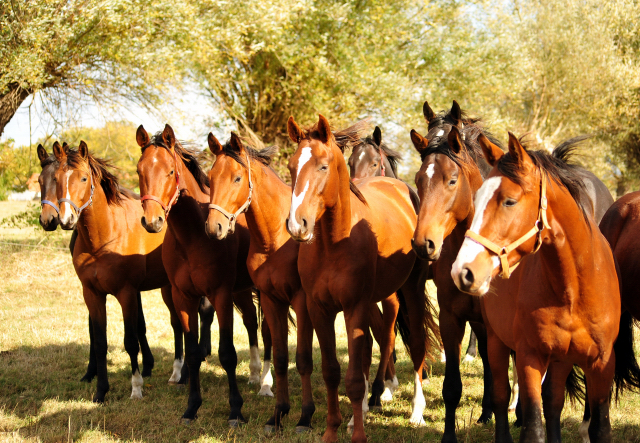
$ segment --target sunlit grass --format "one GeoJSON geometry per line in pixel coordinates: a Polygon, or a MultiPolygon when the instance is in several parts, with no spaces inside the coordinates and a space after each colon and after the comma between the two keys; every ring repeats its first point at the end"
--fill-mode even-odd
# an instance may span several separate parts
{"type": "MultiPolygon", "coordinates": [[[[0,235],[0,441],[84,441],[89,442],[132,441],[317,441],[324,431],[326,416],[326,392],[321,375],[319,349],[315,340],[314,355],[313,393],[316,404],[312,435],[297,435],[293,430],[300,413],[301,383],[294,364],[295,336],[290,334],[290,354],[291,414],[285,421],[286,430],[277,437],[264,435],[263,427],[272,412],[275,400],[257,396],[258,387],[247,384],[249,373],[248,338],[240,318],[236,313],[234,337],[239,359],[238,372],[241,391],[245,402],[243,412],[248,424],[238,430],[228,430],[226,421],[228,412],[227,382],[215,352],[202,367],[203,404],[195,422],[187,426],[181,424],[180,417],[186,407],[187,391],[167,384],[173,361],[173,338],[167,310],[158,290],[143,294],[148,339],[155,358],[153,376],[145,380],[142,401],[130,400],[130,373],[128,355],[124,352],[122,314],[117,302],[112,296],[107,300],[109,349],[108,366],[111,389],[103,406],[94,405],[91,401],[96,385],[80,382],[88,361],[87,311],[82,298],[80,284],[73,270],[69,253],[60,249],[68,239],[69,233],[44,234],[40,231],[24,230],[0,235]],[[25,246],[5,245],[3,241],[19,242],[25,246]]],[[[418,429],[409,426],[413,388],[412,367],[402,346],[398,343],[398,375],[401,385],[392,402],[385,405],[381,412],[368,414],[366,427],[370,441],[391,442],[426,441],[439,443],[443,429],[444,407],[441,394],[445,364],[436,361],[429,367],[432,377],[424,387],[427,406],[424,415],[426,426],[418,429]]],[[[457,417],[459,442],[486,442],[492,440],[493,424],[485,426],[474,424],[481,412],[482,368],[478,359],[462,367],[463,395],[457,417]]],[[[626,394],[611,412],[615,442],[640,442],[640,394],[626,394]]],[[[582,406],[567,405],[563,413],[564,442],[579,442],[578,429],[582,415],[582,406]]],[[[339,359],[344,377],[348,360],[343,318],[339,316],[336,323],[339,359]]],[[[343,421],[339,436],[344,441],[350,441],[345,427],[352,413],[343,384],[340,391],[340,405],[343,421]]],[[[217,344],[217,324],[213,323],[213,342],[217,344]]],[[[516,439],[520,432],[513,429],[513,434],[516,439]]],[[[374,363],[378,354],[375,348],[374,363]]]]}

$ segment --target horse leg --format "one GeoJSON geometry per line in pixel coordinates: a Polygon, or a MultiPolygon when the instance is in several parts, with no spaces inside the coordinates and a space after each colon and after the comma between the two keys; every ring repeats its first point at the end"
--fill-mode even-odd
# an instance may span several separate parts
{"type": "Polygon", "coordinates": [[[107,338],[106,295],[97,293],[83,284],[83,296],[90,315],[93,331],[93,344],[95,352],[97,383],[96,392],[92,400],[96,403],[103,403],[107,392],[109,391],[109,385],[107,371],[107,363],[106,359],[107,353],[107,338]]]}
{"type": "Polygon", "coordinates": [[[274,362],[274,366],[276,378],[276,402],[274,414],[268,421],[265,426],[265,432],[275,432],[281,430],[282,426],[282,418],[289,413],[290,407],[288,380],[288,364],[289,360],[288,349],[288,305],[274,300],[267,294],[263,292],[261,302],[271,334],[273,343],[274,362]]]}
{"type": "Polygon", "coordinates": [[[477,336],[472,327],[470,335],[469,343],[464,360],[465,363],[472,362],[477,355],[477,336]]]}
{"type": "Polygon", "coordinates": [[[261,326],[261,330],[263,341],[264,351],[262,372],[260,376],[260,387],[259,395],[264,396],[273,397],[274,395],[272,391],[273,381],[271,371],[272,337],[268,323],[264,317],[264,313],[261,306],[259,307],[260,311],[259,312],[262,317],[261,326]]]}
{"type": "Polygon", "coordinates": [[[495,443],[514,443],[509,431],[508,410],[510,396],[509,369],[509,364],[510,350],[493,332],[490,325],[485,325],[487,330],[487,354],[493,380],[492,400],[495,417],[495,443]]]}
{"type": "MultiPolygon", "coordinates": [[[[385,369],[384,378],[384,390],[380,397],[380,401],[391,401],[393,398],[393,394],[399,383],[397,377],[393,359],[390,359],[385,369]]],[[[370,328],[377,343],[383,343],[384,327],[384,316],[376,304],[372,304],[370,308],[370,328]]],[[[395,334],[394,333],[390,344],[392,351],[395,345],[395,334]]]]}
{"type": "Polygon", "coordinates": [[[336,356],[335,313],[324,313],[323,309],[317,305],[311,296],[307,295],[306,299],[309,314],[318,339],[322,356],[322,369],[323,377],[327,391],[327,428],[323,436],[324,443],[337,442],[337,430],[342,422],[342,417],[339,408],[338,391],[341,375],[341,368],[336,356]]]}
{"type": "Polygon", "coordinates": [[[161,288],[162,298],[170,313],[170,320],[174,335],[174,354],[173,371],[168,383],[172,384],[181,382],[181,371],[184,363],[183,356],[183,329],[172,299],[171,286],[168,285],[161,288]]]}
{"type": "Polygon", "coordinates": [[[311,376],[313,369],[313,328],[306,304],[306,294],[301,291],[294,296],[291,303],[297,318],[297,337],[296,360],[296,367],[300,375],[302,384],[302,405],[301,416],[296,426],[296,433],[304,432],[311,429],[311,422],[315,409],[311,381],[311,376]]]}
{"type": "Polygon", "coordinates": [[[189,382],[189,395],[187,408],[182,416],[183,422],[187,424],[196,419],[198,410],[202,403],[200,384],[200,368],[202,361],[201,349],[198,343],[198,309],[200,302],[200,298],[189,298],[175,287],[172,287],[172,300],[181,322],[184,333],[185,347],[185,360],[188,368],[189,382]]]}
{"type": "Polygon", "coordinates": [[[239,292],[234,295],[234,304],[239,308],[242,313],[243,323],[247,331],[250,345],[250,374],[248,384],[260,383],[261,370],[262,365],[260,360],[258,342],[258,321],[255,306],[253,302],[253,293],[251,288],[243,291],[239,292]]]}
{"type": "Polygon", "coordinates": [[[484,324],[475,322],[470,322],[473,335],[478,338],[476,339],[483,366],[483,375],[484,389],[482,403],[482,412],[477,421],[479,423],[485,424],[489,422],[493,414],[491,396],[493,381],[487,353],[487,336],[484,324]]]}
{"type": "MultiPolygon", "coordinates": [[[[230,291],[224,289],[215,295],[214,305],[217,313],[220,333],[219,344],[219,360],[227,375],[229,387],[229,395],[230,413],[228,421],[230,427],[237,427],[246,422],[241,412],[243,404],[243,400],[238,388],[236,375],[237,361],[237,355],[233,340],[233,297],[230,291]]],[[[257,340],[257,323],[256,325],[256,342],[257,340]]]]}
{"type": "MultiPolygon", "coordinates": [[[[509,407],[509,411],[515,411],[519,402],[519,389],[517,372],[516,367],[516,358],[515,354],[512,354],[512,368],[513,366],[512,375],[513,382],[512,385],[512,396],[509,407]]],[[[520,425],[515,425],[518,426],[520,425]]]]}
{"type": "Polygon", "coordinates": [[[519,441],[522,443],[545,442],[545,431],[542,424],[541,385],[543,373],[546,373],[548,363],[542,362],[538,355],[525,349],[518,349],[517,369],[520,385],[520,397],[522,402],[523,420],[523,424],[519,441]]]}
{"type": "Polygon", "coordinates": [[[542,385],[542,390],[543,410],[546,423],[547,442],[552,443],[561,443],[561,415],[565,400],[565,385],[567,378],[573,367],[572,363],[554,362],[550,364],[542,385]]]}
{"type": "Polygon", "coordinates": [[[205,358],[211,355],[212,350],[211,337],[211,329],[215,314],[215,310],[213,306],[206,297],[201,297],[198,310],[200,321],[200,334],[199,345],[201,349],[201,354],[204,362],[205,358]]]}
{"type": "Polygon", "coordinates": [[[445,376],[442,389],[442,394],[445,405],[445,424],[443,436],[441,441],[444,443],[457,442],[456,431],[456,410],[459,404],[462,392],[462,384],[460,372],[460,365],[461,343],[464,337],[466,323],[445,310],[441,310],[439,317],[440,330],[446,357],[445,370],[445,376]]]}
{"type": "Polygon", "coordinates": [[[143,364],[142,377],[147,377],[151,376],[154,365],[154,359],[149,346],[146,335],[146,323],[143,311],[140,291],[137,292],[138,312],[137,333],[143,364]]]}
{"type": "MultiPolygon", "coordinates": [[[[369,381],[370,369],[372,361],[373,339],[369,329],[365,332],[365,343],[363,347],[362,364],[362,369],[365,379],[365,388],[363,400],[363,422],[369,409],[367,399],[369,396],[369,387],[370,385],[369,381]]],[[[347,430],[350,435],[353,433],[355,418],[353,414],[347,426],[347,430]]],[[[378,368],[383,367],[382,359],[378,368]]]]}
{"type": "Polygon", "coordinates": [[[585,379],[585,392],[586,390],[585,399],[585,407],[583,416],[583,420],[579,427],[579,434],[582,440],[582,443],[590,443],[588,431],[591,419],[591,415],[589,403],[588,388],[587,384],[585,379]]]}
{"type": "Polygon", "coordinates": [[[124,323],[124,343],[125,349],[130,358],[132,375],[131,382],[132,388],[131,399],[142,399],[142,392],[143,380],[139,370],[137,358],[139,351],[139,343],[137,334],[138,328],[138,317],[139,307],[138,298],[139,292],[135,289],[129,288],[125,288],[115,295],[121,306],[124,323]]]}
{"type": "Polygon", "coordinates": [[[589,439],[591,443],[608,443],[612,441],[609,408],[610,395],[615,369],[615,354],[613,350],[610,357],[607,362],[599,361],[586,371],[588,400],[590,417],[588,432],[589,439]]]}
{"type": "MultiPolygon", "coordinates": [[[[384,379],[385,373],[391,361],[391,357],[392,347],[394,343],[394,327],[399,307],[398,296],[394,293],[382,302],[383,306],[383,336],[381,342],[379,342],[380,348],[380,362],[376,376],[371,391],[371,397],[369,400],[369,407],[381,409],[381,396],[385,389],[385,384],[384,379]]],[[[371,314],[379,315],[376,312],[371,314]]]]}
{"type": "Polygon", "coordinates": [[[351,442],[366,442],[367,440],[364,430],[364,417],[369,408],[366,399],[368,385],[367,376],[363,371],[363,357],[367,342],[366,332],[369,328],[368,320],[369,316],[370,303],[361,303],[354,306],[350,309],[345,309],[344,313],[348,340],[349,363],[345,380],[346,392],[351,402],[353,413],[353,432],[351,442]]]}
{"type": "Polygon", "coordinates": [[[97,374],[97,366],[95,350],[94,341],[94,336],[92,322],[90,314],[89,316],[89,328],[90,348],[90,352],[89,361],[86,373],[80,380],[85,382],[90,383],[97,374]]]}

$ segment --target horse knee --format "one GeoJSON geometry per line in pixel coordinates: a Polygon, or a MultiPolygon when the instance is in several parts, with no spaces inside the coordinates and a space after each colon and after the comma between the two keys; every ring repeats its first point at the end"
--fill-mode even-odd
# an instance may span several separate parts
{"type": "Polygon", "coordinates": [[[300,375],[307,375],[312,373],[313,368],[313,364],[312,357],[310,352],[296,352],[296,368],[300,375]]]}
{"type": "Polygon", "coordinates": [[[219,359],[221,364],[225,369],[230,368],[235,368],[237,365],[237,354],[233,343],[229,344],[225,344],[221,343],[219,350],[219,359]]]}
{"type": "Polygon", "coordinates": [[[283,376],[287,374],[288,370],[288,354],[281,352],[274,352],[274,358],[273,365],[275,373],[279,376],[283,376]]]}

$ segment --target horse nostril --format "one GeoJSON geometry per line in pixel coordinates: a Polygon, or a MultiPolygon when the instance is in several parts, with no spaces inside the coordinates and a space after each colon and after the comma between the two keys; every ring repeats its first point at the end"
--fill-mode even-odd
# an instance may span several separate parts
{"type": "Polygon", "coordinates": [[[144,227],[145,226],[147,225],[146,218],[147,217],[143,216],[141,218],[141,223],[144,227]]]}
{"type": "Polygon", "coordinates": [[[306,218],[302,217],[302,227],[306,228],[305,229],[306,231],[307,226],[307,222],[306,218]]]}
{"type": "Polygon", "coordinates": [[[426,245],[427,253],[430,255],[434,254],[436,250],[435,245],[435,244],[432,240],[428,239],[427,238],[426,245]]]}
{"type": "Polygon", "coordinates": [[[466,267],[462,269],[461,276],[462,281],[465,285],[470,286],[474,283],[474,277],[473,272],[468,268],[466,267]]]}
{"type": "Polygon", "coordinates": [[[222,225],[219,223],[217,223],[217,232],[220,233],[222,232],[222,225]]]}

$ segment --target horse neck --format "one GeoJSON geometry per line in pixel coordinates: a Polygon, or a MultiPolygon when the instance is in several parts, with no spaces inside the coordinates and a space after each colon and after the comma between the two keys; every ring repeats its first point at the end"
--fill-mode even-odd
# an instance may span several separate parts
{"type": "Polygon", "coordinates": [[[578,285],[589,285],[599,273],[596,264],[596,260],[584,259],[600,252],[601,248],[596,248],[598,228],[587,216],[586,220],[579,206],[564,187],[549,179],[548,198],[548,210],[547,215],[551,229],[543,231],[543,244],[539,252],[543,262],[544,276],[554,288],[554,293],[564,298],[577,295],[579,291],[567,291],[568,288],[578,285]]]}
{"type": "Polygon", "coordinates": [[[109,244],[113,236],[113,228],[117,221],[113,211],[108,202],[102,186],[99,182],[95,187],[91,205],[87,206],[82,212],[78,220],[77,227],[78,234],[83,240],[85,244],[89,245],[91,252],[97,252],[109,244]]]}
{"type": "Polygon", "coordinates": [[[268,167],[260,164],[258,168],[253,167],[251,171],[254,186],[252,200],[246,214],[247,223],[250,233],[252,244],[260,250],[267,253],[276,250],[290,239],[285,222],[291,200],[291,188],[279,179],[273,171],[268,167]]]}
{"type": "Polygon", "coordinates": [[[194,176],[188,169],[182,160],[178,160],[178,166],[180,177],[180,195],[176,203],[171,209],[167,218],[168,227],[173,232],[174,236],[179,243],[184,243],[193,240],[195,234],[204,233],[204,227],[205,217],[201,206],[209,203],[209,195],[201,190],[194,176]]]}
{"type": "Polygon", "coordinates": [[[338,165],[338,197],[334,206],[330,207],[326,207],[325,212],[317,222],[319,234],[317,243],[321,243],[327,246],[337,243],[350,235],[351,229],[351,210],[352,198],[358,199],[350,192],[350,182],[349,173],[346,164],[341,155],[337,157],[338,165]]]}
{"type": "MultiPolygon", "coordinates": [[[[383,161],[385,166],[385,175],[386,177],[397,178],[392,167],[390,162],[389,161],[387,156],[386,155],[383,157],[383,161]]],[[[380,175],[381,173],[381,168],[380,170],[380,175]]]]}
{"type": "MultiPolygon", "coordinates": [[[[454,231],[462,232],[464,234],[470,227],[475,214],[475,208],[474,204],[475,196],[480,187],[482,186],[483,180],[480,170],[477,165],[473,164],[467,169],[462,169],[462,173],[467,181],[471,195],[471,203],[468,209],[467,216],[459,222],[454,229],[454,231]]],[[[459,248],[464,240],[464,235],[458,235],[456,245],[459,248]]]]}

